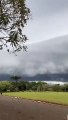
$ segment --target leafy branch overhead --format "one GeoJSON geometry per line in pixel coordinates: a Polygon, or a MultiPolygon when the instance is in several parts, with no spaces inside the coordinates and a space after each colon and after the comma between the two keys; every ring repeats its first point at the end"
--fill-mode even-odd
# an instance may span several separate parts
{"type": "Polygon", "coordinates": [[[10,45],[12,49],[13,47],[13,52],[19,51],[23,49],[24,50],[26,50],[26,46],[23,44],[25,43],[27,39],[26,35],[23,34],[23,29],[29,18],[30,14],[30,10],[31,9],[27,8],[25,1],[26,2],[25,0],[0,0],[0,49],[3,49],[5,45],[7,48],[8,53],[10,51],[9,47],[10,45]]]}

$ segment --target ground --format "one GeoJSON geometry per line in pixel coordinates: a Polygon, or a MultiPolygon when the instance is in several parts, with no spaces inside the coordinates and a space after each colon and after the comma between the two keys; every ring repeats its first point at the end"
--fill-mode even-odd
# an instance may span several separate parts
{"type": "Polygon", "coordinates": [[[67,120],[68,108],[67,106],[58,105],[47,103],[42,103],[42,102],[40,103],[25,99],[16,98],[12,97],[4,96],[0,96],[0,120],[67,120]]]}

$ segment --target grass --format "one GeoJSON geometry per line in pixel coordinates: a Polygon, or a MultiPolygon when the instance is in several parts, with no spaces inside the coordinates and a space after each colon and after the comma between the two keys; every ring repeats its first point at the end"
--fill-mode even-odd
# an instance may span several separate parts
{"type": "Polygon", "coordinates": [[[49,102],[54,103],[65,105],[68,105],[68,93],[64,92],[7,92],[9,93],[4,93],[4,95],[13,96],[24,98],[28,99],[37,100],[49,102]]]}

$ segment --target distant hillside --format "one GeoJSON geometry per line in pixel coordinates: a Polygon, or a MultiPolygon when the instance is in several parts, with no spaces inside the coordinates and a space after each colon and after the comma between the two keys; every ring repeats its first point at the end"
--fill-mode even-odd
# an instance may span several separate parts
{"type": "MultiPolygon", "coordinates": [[[[41,75],[39,74],[37,75],[32,77],[26,76],[22,76],[21,80],[30,81],[55,81],[68,82],[68,74],[45,74],[41,75]]],[[[11,80],[11,75],[3,74],[1,75],[0,76],[0,80],[11,80]]]]}
{"type": "Polygon", "coordinates": [[[33,77],[23,76],[24,81],[25,80],[32,81],[55,81],[68,82],[68,74],[45,74],[41,75],[39,74],[33,77]]]}

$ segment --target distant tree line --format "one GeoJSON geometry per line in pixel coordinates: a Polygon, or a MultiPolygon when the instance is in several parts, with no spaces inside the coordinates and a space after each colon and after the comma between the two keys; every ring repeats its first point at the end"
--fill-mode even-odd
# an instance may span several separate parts
{"type": "Polygon", "coordinates": [[[59,84],[50,85],[44,82],[29,82],[25,81],[11,82],[7,81],[4,81],[0,82],[0,92],[5,92],[9,91],[7,92],[12,91],[10,92],[19,91],[38,91],[36,92],[45,91],[50,91],[63,92],[68,92],[68,84],[61,85],[59,84]]]}

